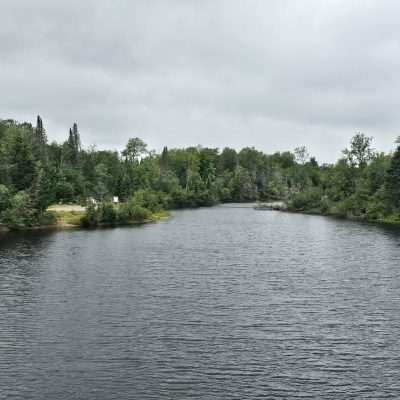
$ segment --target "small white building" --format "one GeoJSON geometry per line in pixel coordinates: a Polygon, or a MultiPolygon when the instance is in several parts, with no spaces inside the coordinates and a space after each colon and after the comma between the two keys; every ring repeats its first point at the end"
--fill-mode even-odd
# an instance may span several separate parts
{"type": "Polygon", "coordinates": [[[114,204],[118,204],[119,202],[119,197],[117,196],[113,196],[113,202],[114,204]]]}

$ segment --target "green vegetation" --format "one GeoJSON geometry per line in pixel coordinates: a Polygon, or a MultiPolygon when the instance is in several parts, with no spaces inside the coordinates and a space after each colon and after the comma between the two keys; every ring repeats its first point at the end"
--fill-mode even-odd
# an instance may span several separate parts
{"type": "Polygon", "coordinates": [[[400,220],[400,142],[391,154],[376,153],[371,146],[372,139],[360,133],[355,135],[341,158],[334,165],[320,164],[308,154],[306,147],[297,148],[292,152],[266,154],[253,148],[245,148],[239,151],[227,147],[220,151],[214,148],[192,147],[181,149],[164,148],[160,155],[148,150],[146,145],[140,138],[131,138],[122,152],[82,148],[77,123],[73,124],[64,143],[48,143],[47,136],[42,120],[38,115],[36,126],[11,120],[0,120],[0,225],[15,229],[54,224],[93,226],[128,224],[154,220],[164,216],[167,209],[206,206],[224,202],[269,201],[283,200],[291,211],[310,212],[398,224],[400,220]],[[66,211],[48,210],[49,205],[67,203],[86,206],[86,211],[66,211]],[[116,205],[111,202],[116,195],[120,202],[116,205]]]}

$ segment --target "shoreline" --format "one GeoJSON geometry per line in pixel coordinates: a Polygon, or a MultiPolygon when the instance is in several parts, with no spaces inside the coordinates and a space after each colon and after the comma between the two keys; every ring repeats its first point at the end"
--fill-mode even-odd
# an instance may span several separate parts
{"type": "Polygon", "coordinates": [[[121,223],[100,223],[96,226],[90,227],[85,227],[80,224],[65,223],[61,220],[54,224],[35,225],[35,226],[24,227],[20,229],[13,229],[3,225],[0,225],[0,235],[4,235],[9,233],[22,232],[28,232],[52,230],[92,230],[104,228],[112,228],[134,226],[142,225],[146,224],[155,223],[161,220],[169,219],[171,215],[169,211],[165,211],[160,215],[155,214],[153,218],[149,219],[145,219],[141,221],[133,221],[121,223]]]}
{"type": "MultiPolygon", "coordinates": [[[[135,221],[120,223],[100,223],[96,226],[92,227],[84,227],[79,223],[75,224],[66,222],[59,216],[60,220],[55,224],[38,225],[29,227],[24,227],[20,229],[12,229],[4,225],[0,225],[0,236],[12,232],[40,231],[51,230],[74,230],[72,229],[91,230],[105,228],[112,228],[143,225],[151,223],[155,223],[161,220],[168,219],[171,217],[170,211],[166,211],[161,215],[157,215],[153,218],[140,221],[135,221]]],[[[293,210],[288,208],[286,203],[278,201],[267,202],[256,205],[253,207],[255,211],[276,211],[295,214],[311,215],[331,218],[375,225],[395,228],[396,229],[400,229],[400,221],[380,219],[375,220],[354,216],[346,216],[335,214],[323,213],[317,210],[293,210]]],[[[231,203],[219,203],[222,204],[233,204],[231,203]]]]}
{"type": "Polygon", "coordinates": [[[374,225],[378,225],[396,228],[400,229],[400,221],[387,219],[370,219],[360,216],[342,215],[330,213],[324,213],[320,211],[316,210],[297,210],[289,209],[286,203],[280,202],[284,207],[281,207],[275,203],[265,203],[254,207],[255,210],[264,211],[276,211],[297,214],[311,215],[351,221],[356,222],[364,223],[374,225]]]}

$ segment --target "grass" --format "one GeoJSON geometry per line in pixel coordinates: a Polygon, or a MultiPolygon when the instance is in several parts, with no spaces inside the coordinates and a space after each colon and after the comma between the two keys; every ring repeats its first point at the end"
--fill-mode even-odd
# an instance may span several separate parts
{"type": "MultiPolygon", "coordinates": [[[[81,218],[85,215],[85,211],[57,211],[50,209],[46,212],[46,217],[42,224],[42,225],[55,226],[81,226],[81,218]]],[[[163,210],[161,211],[152,213],[150,218],[147,222],[156,221],[169,217],[170,213],[167,211],[163,210]]],[[[137,223],[137,221],[132,221],[132,223],[137,223]]],[[[144,220],[139,222],[145,222],[144,220]]],[[[115,224],[118,225],[118,222],[115,224]]]]}
{"type": "Polygon", "coordinates": [[[384,218],[383,218],[381,222],[386,223],[384,224],[395,225],[400,225],[400,214],[393,214],[384,218]]]}
{"type": "Polygon", "coordinates": [[[152,213],[151,219],[156,221],[162,219],[166,218],[170,216],[170,213],[167,211],[163,210],[158,212],[152,213]]]}
{"type": "Polygon", "coordinates": [[[46,217],[42,224],[43,225],[68,226],[80,226],[80,221],[82,217],[85,213],[85,207],[80,206],[75,204],[64,204],[60,205],[56,204],[49,207],[45,213],[46,217]],[[48,224],[44,221],[49,221],[48,224]]]}
{"type": "Polygon", "coordinates": [[[62,226],[66,226],[70,225],[75,226],[80,226],[80,221],[83,216],[86,213],[83,211],[47,211],[55,216],[56,220],[56,225],[62,226]]]}

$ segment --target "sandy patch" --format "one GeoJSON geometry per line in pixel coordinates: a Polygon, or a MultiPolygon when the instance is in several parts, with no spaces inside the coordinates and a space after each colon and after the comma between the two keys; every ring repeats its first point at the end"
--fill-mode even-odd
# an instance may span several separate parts
{"type": "Polygon", "coordinates": [[[73,212],[71,211],[79,212],[83,212],[87,209],[84,207],[79,205],[73,204],[64,204],[60,205],[54,205],[50,206],[47,210],[49,211],[62,212],[73,212]]]}

